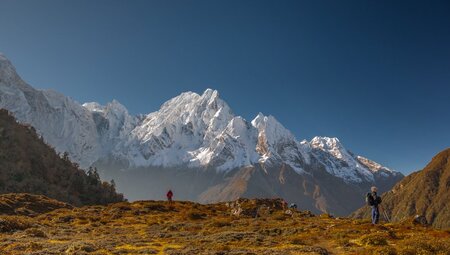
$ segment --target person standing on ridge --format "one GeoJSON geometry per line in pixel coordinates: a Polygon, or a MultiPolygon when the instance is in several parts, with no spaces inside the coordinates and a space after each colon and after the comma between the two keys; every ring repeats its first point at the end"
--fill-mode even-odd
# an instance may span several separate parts
{"type": "Polygon", "coordinates": [[[382,201],[380,196],[377,195],[377,189],[374,185],[372,188],[371,186],[371,193],[368,193],[366,196],[366,201],[368,205],[372,207],[371,213],[372,219],[372,224],[378,224],[380,215],[379,209],[379,205],[380,205],[382,201]]]}
{"type": "Polygon", "coordinates": [[[167,197],[167,201],[168,199],[169,203],[172,203],[173,192],[170,190],[169,190],[166,195],[167,197]]]}

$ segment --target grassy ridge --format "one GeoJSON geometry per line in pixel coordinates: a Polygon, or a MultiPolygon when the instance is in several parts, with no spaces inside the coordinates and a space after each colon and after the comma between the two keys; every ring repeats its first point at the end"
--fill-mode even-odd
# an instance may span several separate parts
{"type": "Polygon", "coordinates": [[[291,215],[287,215],[276,200],[251,200],[241,199],[242,214],[238,217],[230,214],[231,209],[224,203],[205,205],[188,202],[176,202],[172,204],[158,201],[140,201],[132,203],[124,202],[101,206],[89,206],[78,208],[62,208],[33,217],[21,216],[1,216],[0,226],[9,225],[0,234],[0,254],[6,254],[403,254],[450,254],[450,232],[438,230],[413,225],[407,222],[395,224],[382,224],[374,227],[366,220],[358,220],[346,218],[335,218],[326,214],[316,216],[306,211],[296,211],[291,215]],[[261,210],[263,204],[267,205],[269,209],[261,210]]]}

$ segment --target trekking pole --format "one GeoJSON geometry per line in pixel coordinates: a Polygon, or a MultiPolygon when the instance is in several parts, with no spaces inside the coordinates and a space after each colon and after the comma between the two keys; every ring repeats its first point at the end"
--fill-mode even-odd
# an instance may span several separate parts
{"type": "Polygon", "coordinates": [[[383,209],[385,208],[380,205],[380,210],[381,208],[384,217],[387,222],[390,222],[390,220],[385,210],[383,209]]]}
{"type": "Polygon", "coordinates": [[[379,208],[380,210],[382,215],[386,221],[388,221],[385,214],[384,208],[380,205],[379,204],[379,208]]]}
{"type": "Polygon", "coordinates": [[[391,222],[391,220],[388,215],[386,211],[384,211],[385,214],[388,221],[389,222],[391,222]]]}

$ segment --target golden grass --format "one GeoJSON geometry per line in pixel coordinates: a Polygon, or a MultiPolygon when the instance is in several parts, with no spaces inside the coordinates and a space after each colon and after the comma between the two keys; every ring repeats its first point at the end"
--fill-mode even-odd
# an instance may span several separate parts
{"type": "MultiPolygon", "coordinates": [[[[305,212],[295,212],[293,216],[286,216],[281,209],[271,209],[268,214],[257,218],[249,216],[232,217],[225,204],[201,205],[188,202],[176,202],[171,205],[165,202],[151,201],[141,201],[133,203],[120,203],[107,206],[95,206],[53,211],[33,218],[25,216],[16,216],[0,217],[6,231],[0,232],[0,254],[180,254],[342,254],[385,254],[389,255],[430,254],[450,254],[450,232],[404,224],[389,224],[373,226],[366,220],[358,220],[343,218],[333,218],[328,215],[312,216],[305,212]]],[[[245,210],[251,210],[256,203],[252,201],[244,201],[242,205],[245,210]]]]}

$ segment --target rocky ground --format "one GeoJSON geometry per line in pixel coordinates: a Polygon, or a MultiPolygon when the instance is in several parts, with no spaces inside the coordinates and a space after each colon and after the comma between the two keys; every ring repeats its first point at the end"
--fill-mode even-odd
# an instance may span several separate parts
{"type": "MultiPolygon", "coordinates": [[[[29,211],[33,208],[40,208],[38,212],[13,215],[8,215],[0,210],[0,254],[195,254],[356,254],[450,254],[450,231],[437,230],[407,222],[392,224],[388,223],[372,226],[368,220],[357,220],[345,218],[335,218],[329,215],[314,215],[306,211],[293,211],[292,216],[284,211],[279,200],[240,200],[239,216],[231,214],[231,205],[226,203],[203,205],[187,202],[175,202],[171,205],[167,202],[153,201],[125,202],[102,206],[88,206],[75,209],[62,203],[50,203],[46,198],[42,201],[51,205],[53,210],[58,204],[60,209],[47,212],[37,205],[39,199],[32,198],[26,207],[23,200],[19,205],[29,211]]],[[[14,204],[9,196],[8,213],[14,204]]]]}

